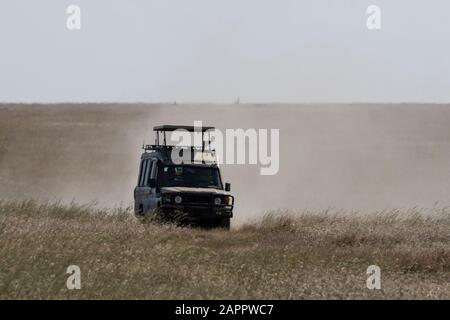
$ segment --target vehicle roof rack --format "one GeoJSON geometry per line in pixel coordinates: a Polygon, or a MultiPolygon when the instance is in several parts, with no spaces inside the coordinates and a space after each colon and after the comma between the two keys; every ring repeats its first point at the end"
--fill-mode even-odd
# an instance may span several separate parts
{"type": "Polygon", "coordinates": [[[159,126],[155,126],[152,131],[168,131],[185,130],[189,132],[193,132],[198,131],[205,132],[209,130],[213,130],[216,128],[214,127],[206,126],[198,127],[182,125],[163,125],[159,126]]]}

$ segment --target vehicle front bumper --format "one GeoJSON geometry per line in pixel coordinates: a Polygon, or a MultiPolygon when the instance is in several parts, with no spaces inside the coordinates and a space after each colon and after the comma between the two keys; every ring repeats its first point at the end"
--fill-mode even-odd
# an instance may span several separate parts
{"type": "Polygon", "coordinates": [[[167,204],[163,204],[159,207],[159,211],[164,214],[172,215],[173,214],[180,213],[192,218],[199,219],[204,219],[225,218],[229,217],[230,219],[233,215],[233,206],[206,206],[185,204],[183,205],[167,204]]]}

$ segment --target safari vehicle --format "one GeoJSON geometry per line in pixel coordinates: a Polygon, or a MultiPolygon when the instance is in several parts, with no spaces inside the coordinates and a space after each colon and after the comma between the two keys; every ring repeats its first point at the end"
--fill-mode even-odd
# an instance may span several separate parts
{"type": "Polygon", "coordinates": [[[166,133],[178,130],[183,130],[192,133],[199,129],[191,126],[162,125],[153,128],[156,133],[155,145],[143,145],[144,152],[141,157],[140,167],[137,185],[134,191],[135,209],[135,215],[139,217],[155,214],[169,218],[181,214],[185,220],[200,225],[206,225],[212,227],[230,228],[230,220],[233,216],[234,198],[230,193],[231,187],[229,183],[223,183],[220,170],[217,162],[214,150],[206,150],[204,139],[207,133],[209,145],[211,141],[209,132],[215,127],[201,127],[202,146],[176,146],[166,144],[166,133]],[[190,161],[185,162],[173,161],[171,156],[173,151],[186,156],[190,161]],[[161,135],[164,139],[160,142],[161,135]]]}

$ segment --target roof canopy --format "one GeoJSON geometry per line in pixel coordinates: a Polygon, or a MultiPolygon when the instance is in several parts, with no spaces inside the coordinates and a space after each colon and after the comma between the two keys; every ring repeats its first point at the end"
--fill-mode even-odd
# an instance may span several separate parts
{"type": "Polygon", "coordinates": [[[201,132],[206,132],[206,131],[215,129],[215,127],[209,127],[205,126],[199,127],[190,126],[180,125],[163,125],[159,126],[155,126],[153,129],[155,131],[169,131],[184,130],[190,132],[194,132],[196,128],[199,132],[201,128],[201,132]]]}

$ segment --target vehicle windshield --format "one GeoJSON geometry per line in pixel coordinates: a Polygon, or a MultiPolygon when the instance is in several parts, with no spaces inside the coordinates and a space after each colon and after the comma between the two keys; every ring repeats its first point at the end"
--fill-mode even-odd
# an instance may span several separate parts
{"type": "Polygon", "coordinates": [[[197,187],[208,188],[223,189],[218,168],[211,167],[189,166],[184,165],[180,166],[174,165],[162,165],[159,169],[158,175],[159,185],[162,187],[197,187]]]}

